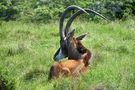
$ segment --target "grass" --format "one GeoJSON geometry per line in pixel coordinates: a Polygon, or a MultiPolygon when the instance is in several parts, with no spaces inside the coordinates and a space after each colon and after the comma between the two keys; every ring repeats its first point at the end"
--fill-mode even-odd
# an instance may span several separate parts
{"type": "Polygon", "coordinates": [[[48,73],[50,67],[54,62],[52,58],[55,52],[59,46],[59,38],[58,21],[47,24],[42,24],[26,23],[14,21],[6,22],[1,22],[0,25],[0,88],[4,82],[7,90],[65,90],[135,90],[135,69],[134,71],[135,65],[135,21],[129,20],[130,21],[121,22],[99,23],[88,22],[80,21],[74,22],[72,29],[76,28],[76,36],[82,33],[89,32],[89,35],[81,42],[89,49],[90,49],[93,54],[93,58],[91,60],[91,67],[88,72],[76,78],[64,78],[56,80],[49,82],[47,81],[48,73]]]}

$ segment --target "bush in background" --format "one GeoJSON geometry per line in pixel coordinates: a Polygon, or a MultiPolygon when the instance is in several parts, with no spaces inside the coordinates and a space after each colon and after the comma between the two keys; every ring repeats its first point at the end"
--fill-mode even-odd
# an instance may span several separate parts
{"type": "MultiPolygon", "coordinates": [[[[0,3],[0,19],[8,21],[9,20],[22,20],[36,22],[40,21],[41,22],[47,22],[50,20],[55,20],[59,19],[59,17],[64,9],[68,6],[71,5],[77,5],[81,7],[93,9],[94,10],[101,13],[108,18],[112,20],[121,19],[125,19],[131,16],[135,15],[135,0],[115,0],[109,1],[111,0],[102,1],[84,0],[83,1],[79,0],[1,0],[0,3]]],[[[94,17],[96,16],[92,15],[92,19],[94,19],[94,17]]]]}

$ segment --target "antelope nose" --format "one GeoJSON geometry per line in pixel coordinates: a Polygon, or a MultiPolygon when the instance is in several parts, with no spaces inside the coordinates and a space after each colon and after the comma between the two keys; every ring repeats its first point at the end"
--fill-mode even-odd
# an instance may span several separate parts
{"type": "Polygon", "coordinates": [[[63,54],[61,49],[59,48],[56,52],[53,58],[55,60],[53,61],[58,61],[64,58],[65,58],[64,54],[63,54]]]}

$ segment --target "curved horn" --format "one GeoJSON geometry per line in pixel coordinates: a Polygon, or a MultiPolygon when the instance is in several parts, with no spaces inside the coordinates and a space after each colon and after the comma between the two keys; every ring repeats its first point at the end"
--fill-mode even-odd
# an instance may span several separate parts
{"type": "Polygon", "coordinates": [[[97,15],[106,20],[107,20],[104,16],[93,10],[89,9],[84,9],[83,11],[81,10],[78,11],[70,17],[66,25],[65,32],[66,36],[68,34],[69,30],[70,27],[74,19],[78,16],[84,13],[85,13],[84,10],[88,12],[89,14],[92,13],[93,13],[97,15]]]}
{"type": "Polygon", "coordinates": [[[70,6],[68,6],[62,14],[60,18],[60,25],[59,23],[60,27],[59,25],[60,35],[60,39],[63,40],[64,40],[65,36],[65,34],[63,30],[63,25],[64,19],[68,11],[75,9],[78,9],[88,14],[85,10],[78,6],[72,5],[70,6]]]}

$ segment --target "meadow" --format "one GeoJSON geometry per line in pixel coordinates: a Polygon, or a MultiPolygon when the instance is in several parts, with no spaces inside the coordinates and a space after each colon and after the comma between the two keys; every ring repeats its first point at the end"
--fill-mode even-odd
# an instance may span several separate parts
{"type": "Polygon", "coordinates": [[[49,81],[47,80],[50,67],[54,62],[53,60],[53,56],[55,52],[59,46],[59,25],[58,21],[51,22],[46,24],[44,23],[37,24],[35,23],[28,23],[16,21],[11,21],[7,22],[1,21],[0,24],[0,85],[1,88],[3,82],[6,87],[6,90],[135,90],[135,20],[120,21],[110,22],[109,23],[105,22],[90,22],[76,20],[72,25],[71,29],[76,29],[75,36],[82,34],[82,33],[89,32],[86,38],[82,41],[83,45],[87,47],[92,52],[93,56],[90,62],[91,64],[89,70],[84,74],[78,77],[74,78],[66,77],[56,80],[49,81]]]}

